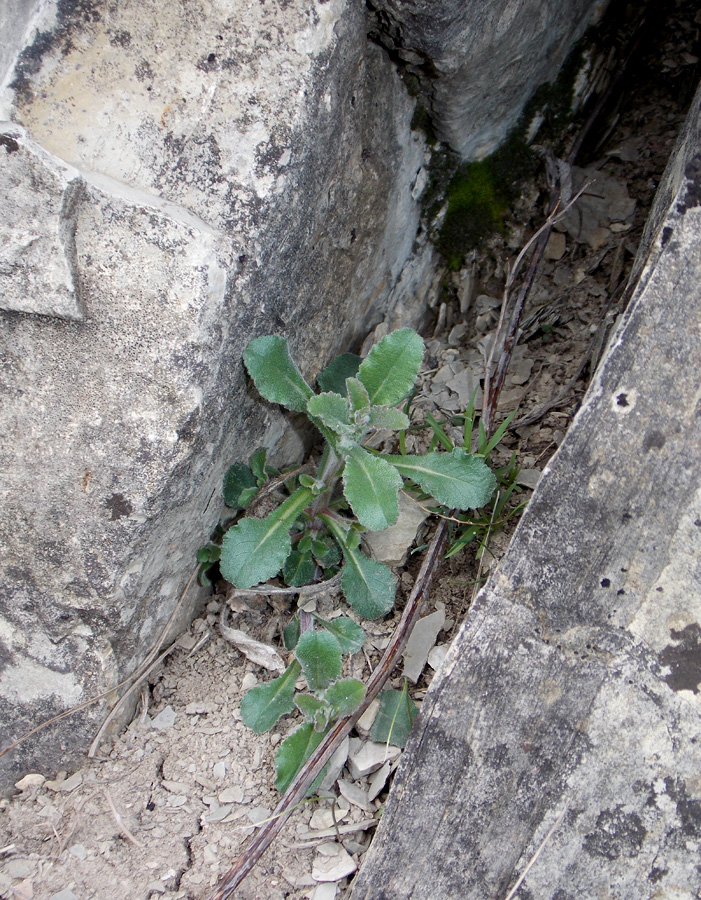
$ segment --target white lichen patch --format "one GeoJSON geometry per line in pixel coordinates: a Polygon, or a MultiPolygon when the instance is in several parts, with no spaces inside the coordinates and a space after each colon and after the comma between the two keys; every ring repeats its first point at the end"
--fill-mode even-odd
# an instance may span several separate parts
{"type": "Polygon", "coordinates": [[[61,673],[28,659],[22,659],[17,663],[6,668],[0,677],[0,696],[9,700],[13,703],[31,703],[52,697],[58,697],[64,707],[69,708],[81,700],[83,692],[73,673],[61,673]]]}

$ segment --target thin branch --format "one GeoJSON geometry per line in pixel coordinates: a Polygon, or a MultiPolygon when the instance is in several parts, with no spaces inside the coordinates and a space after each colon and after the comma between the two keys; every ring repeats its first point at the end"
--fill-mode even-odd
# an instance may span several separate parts
{"type": "Polygon", "coordinates": [[[102,789],[114,818],[120,831],[127,840],[139,849],[143,849],[144,845],[135,838],[126,826],[114,803],[108,788],[106,787],[102,789]]]}
{"type": "Polygon", "coordinates": [[[400,620],[380,662],[373,672],[368,682],[365,700],[355,713],[337,722],[309,758],[294,779],[272,814],[274,818],[256,836],[249,846],[219,883],[207,900],[229,900],[238,886],[252,869],[283,826],[293,806],[301,801],[330,756],[354,726],[372,700],[377,696],[401,656],[419,614],[422,603],[428,592],[442,557],[447,535],[447,525],[442,519],[437,527],[400,620]]]}

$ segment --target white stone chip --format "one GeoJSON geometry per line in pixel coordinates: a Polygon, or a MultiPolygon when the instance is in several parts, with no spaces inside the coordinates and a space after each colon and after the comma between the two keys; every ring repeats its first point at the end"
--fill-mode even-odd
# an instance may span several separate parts
{"type": "Polygon", "coordinates": [[[442,665],[448,652],[449,646],[445,644],[435,646],[429,653],[427,661],[430,667],[436,672],[442,665]]]}
{"type": "Polygon", "coordinates": [[[158,730],[166,730],[172,728],[177,716],[171,705],[167,705],[151,722],[151,727],[158,730]]]}
{"type": "Polygon", "coordinates": [[[318,856],[315,858],[312,869],[312,877],[318,882],[335,882],[354,873],[357,869],[357,864],[342,846],[336,845],[332,855],[326,855],[326,845],[321,845],[318,856]]]}
{"type": "Polygon", "coordinates": [[[244,789],[239,785],[235,785],[224,789],[218,796],[219,802],[223,804],[228,803],[242,803],[244,798],[244,789]]]}
{"type": "Polygon", "coordinates": [[[45,776],[37,773],[31,773],[26,775],[21,779],[15,783],[15,787],[20,791],[24,792],[34,787],[41,786],[46,780],[45,776]]]}
{"type": "Polygon", "coordinates": [[[389,777],[392,767],[392,763],[388,760],[385,764],[370,777],[369,782],[368,798],[370,802],[374,801],[384,788],[389,777]]]}
{"type": "Polygon", "coordinates": [[[330,790],[333,786],[338,778],[346,762],[348,756],[350,739],[347,736],[332,755],[328,764],[326,773],[320,786],[320,790],[330,790]]]}
{"type": "Polygon", "coordinates": [[[356,730],[361,734],[365,736],[369,735],[373,725],[379,709],[379,700],[374,699],[367,708],[356,724],[356,730]]]}
{"type": "Polygon", "coordinates": [[[365,741],[355,751],[349,754],[348,765],[350,773],[354,779],[358,780],[380,769],[387,761],[392,762],[402,753],[399,747],[372,741],[365,741]]]}
{"type": "Polygon", "coordinates": [[[419,620],[415,625],[404,652],[404,676],[415,684],[421,675],[428,658],[428,654],[435,644],[438,635],[445,623],[445,609],[438,609],[433,613],[419,620]]]}
{"type": "Polygon", "coordinates": [[[371,811],[373,808],[370,803],[368,797],[368,792],[352,782],[341,779],[337,782],[341,793],[349,802],[365,811],[371,811]]]}

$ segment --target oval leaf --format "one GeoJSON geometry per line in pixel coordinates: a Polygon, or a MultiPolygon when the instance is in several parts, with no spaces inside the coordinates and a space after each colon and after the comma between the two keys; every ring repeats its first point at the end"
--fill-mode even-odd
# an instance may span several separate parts
{"type": "Polygon", "coordinates": [[[352,678],[345,678],[334,683],[324,692],[324,700],[331,706],[332,718],[344,717],[351,714],[358,709],[365,697],[366,687],[363,682],[352,678]]]}
{"type": "Polygon", "coordinates": [[[302,672],[310,690],[314,691],[323,689],[340,677],[342,665],[342,657],[340,644],[332,634],[326,631],[315,631],[309,630],[302,634],[295,649],[295,655],[302,668],[302,672]]]}
{"type": "Polygon", "coordinates": [[[247,369],[261,395],[271,402],[278,403],[289,409],[302,412],[306,409],[307,401],[313,394],[290,355],[286,339],[276,336],[266,336],[252,339],[246,348],[243,357],[247,369]]]}
{"type": "Polygon", "coordinates": [[[393,689],[382,691],[379,696],[380,706],[371,731],[372,740],[381,743],[390,743],[395,746],[404,747],[418,710],[416,705],[409,696],[406,690],[398,691],[393,689]]]}
{"type": "Polygon", "coordinates": [[[239,588],[246,589],[267,580],[277,574],[290,554],[291,544],[289,529],[296,518],[312,498],[312,490],[302,487],[285,501],[279,508],[263,519],[245,518],[228,530],[222,541],[220,565],[222,577],[239,588]]]}
{"type": "Polygon", "coordinates": [[[293,661],[282,675],[270,682],[253,687],[243,697],[240,709],[242,721],[255,732],[259,734],[269,731],[273,727],[280,717],[293,711],[295,707],[294,698],[295,682],[300,670],[298,661],[293,661]]]}
{"type": "Polygon", "coordinates": [[[359,411],[368,409],[370,406],[370,399],[366,388],[356,377],[347,378],[346,385],[346,390],[350,406],[354,413],[359,411]]]}
{"type": "Polygon", "coordinates": [[[304,723],[289,735],[281,744],[275,756],[276,776],[276,788],[281,792],[286,791],[297,773],[308,758],[324,737],[324,732],[316,732],[312,723],[304,723]]]}
{"type": "Polygon", "coordinates": [[[370,402],[374,405],[394,406],[400,402],[409,394],[417,377],[424,351],[424,343],[418,334],[410,329],[401,329],[387,335],[377,344],[371,350],[360,366],[357,375],[368,391],[370,402]]]}
{"type": "Polygon", "coordinates": [[[364,630],[357,624],[347,617],[341,616],[330,621],[325,620],[315,614],[314,619],[337,638],[343,654],[353,654],[359,651],[362,647],[366,638],[364,630]]]}
{"type": "Polygon", "coordinates": [[[344,493],[360,523],[372,531],[381,531],[397,522],[398,515],[398,492],[404,482],[396,469],[382,458],[370,454],[358,446],[348,456],[343,473],[344,493]]]}
{"type": "Polygon", "coordinates": [[[354,353],[343,353],[332,361],[317,377],[317,384],[323,392],[333,392],[346,396],[346,379],[355,376],[362,359],[354,353]]]}
{"type": "Polygon", "coordinates": [[[401,475],[410,479],[420,485],[422,489],[446,506],[463,510],[480,508],[486,504],[496,489],[496,479],[489,467],[480,459],[461,448],[456,448],[450,453],[431,452],[423,456],[386,456],[382,458],[391,463],[401,475]]]}
{"type": "Polygon", "coordinates": [[[348,401],[338,393],[330,392],[312,396],[307,403],[307,411],[310,416],[320,419],[325,425],[337,434],[349,434],[353,429],[348,420],[348,401]]]}
{"type": "Polygon", "coordinates": [[[223,495],[224,503],[229,507],[235,509],[242,507],[244,505],[241,501],[241,495],[244,490],[257,487],[257,480],[250,467],[241,462],[234,462],[225,475],[223,485],[223,495]]]}
{"type": "Polygon", "coordinates": [[[369,425],[377,429],[391,429],[396,430],[405,429],[410,426],[410,421],[407,415],[399,410],[394,408],[380,407],[372,407],[370,411],[369,421],[369,425]]]}
{"type": "Polygon", "coordinates": [[[390,612],[394,604],[396,581],[390,569],[382,564],[370,559],[357,549],[343,548],[346,560],[341,579],[341,585],[347,602],[362,618],[375,619],[379,618],[390,612]]]}
{"type": "Polygon", "coordinates": [[[289,586],[297,587],[309,584],[315,576],[316,566],[310,554],[298,552],[293,550],[289,555],[285,561],[282,568],[282,572],[285,583],[289,586]]]}

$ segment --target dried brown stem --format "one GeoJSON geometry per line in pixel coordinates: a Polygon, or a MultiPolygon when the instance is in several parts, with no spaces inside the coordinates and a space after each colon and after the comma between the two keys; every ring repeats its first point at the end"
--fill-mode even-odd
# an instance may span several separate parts
{"type": "Polygon", "coordinates": [[[305,797],[307,791],[331,755],[350,731],[372,700],[376,697],[399,660],[418,617],[423,600],[427,595],[442,557],[447,535],[447,522],[441,520],[432,539],[399,623],[381,660],[368,681],[365,700],[359,709],[352,715],[338,721],[305,763],[278,804],[270,819],[219,883],[207,900],[229,900],[238,886],[249,873],[282,828],[293,807],[305,797]]]}

